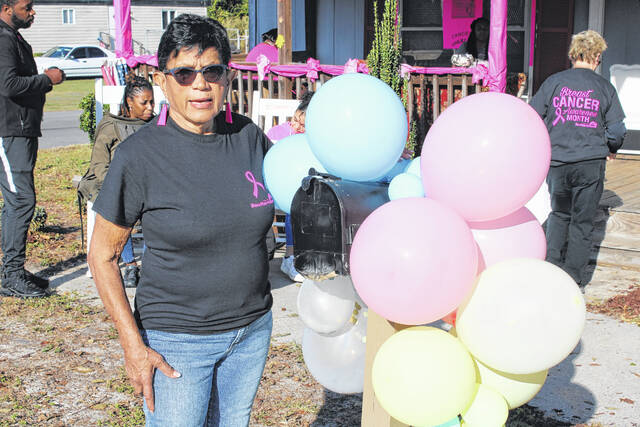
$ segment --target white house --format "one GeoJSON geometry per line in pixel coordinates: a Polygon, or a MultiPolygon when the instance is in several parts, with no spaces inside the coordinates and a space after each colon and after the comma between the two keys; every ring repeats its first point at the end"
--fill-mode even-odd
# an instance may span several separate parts
{"type": "MultiPolygon", "coordinates": [[[[82,43],[95,44],[102,40],[108,44],[109,36],[114,37],[114,16],[112,0],[35,0],[34,8],[36,12],[35,21],[31,28],[20,31],[36,53],[42,53],[57,45],[82,43]]],[[[163,31],[173,18],[183,13],[206,15],[209,2],[205,0],[131,0],[132,32],[135,53],[140,53],[145,50],[151,53],[155,52],[163,31]]]]}

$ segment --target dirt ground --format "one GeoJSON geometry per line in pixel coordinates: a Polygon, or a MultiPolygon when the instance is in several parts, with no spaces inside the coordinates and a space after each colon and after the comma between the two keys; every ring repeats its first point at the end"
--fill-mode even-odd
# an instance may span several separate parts
{"type": "MultiPolygon", "coordinates": [[[[0,298],[0,422],[0,426],[144,426],[141,398],[135,397],[122,368],[122,354],[115,330],[101,307],[84,303],[77,295],[56,295],[47,299],[35,300],[0,298]]],[[[315,381],[306,369],[300,347],[292,343],[272,347],[254,406],[250,426],[360,426],[361,406],[361,395],[338,395],[327,390],[315,381]]],[[[537,409],[526,406],[511,411],[507,427],[536,426],[545,427],[570,425],[545,418],[537,409]]],[[[624,302],[611,302],[611,307],[626,307],[624,302]]],[[[637,291],[630,295],[631,300],[637,302],[637,291]]]]}
{"type": "MultiPolygon", "coordinates": [[[[122,368],[122,354],[114,328],[101,308],[85,304],[75,296],[56,296],[38,301],[0,298],[0,426],[28,425],[49,426],[92,426],[96,425],[133,426],[145,424],[140,398],[135,397],[122,368]]],[[[254,407],[251,426],[359,426],[361,406],[361,395],[345,396],[327,391],[312,378],[305,367],[300,347],[293,344],[272,347],[254,407]]]]}

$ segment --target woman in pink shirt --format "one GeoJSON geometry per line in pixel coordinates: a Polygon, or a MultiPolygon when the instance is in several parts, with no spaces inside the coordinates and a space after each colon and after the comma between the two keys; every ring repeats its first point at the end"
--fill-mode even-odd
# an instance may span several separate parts
{"type": "Polygon", "coordinates": [[[247,55],[245,59],[246,62],[257,62],[258,57],[262,54],[268,58],[270,62],[277,63],[279,59],[278,56],[278,50],[275,44],[277,36],[277,30],[278,29],[274,28],[266,32],[261,35],[263,42],[255,46],[247,55]]]}

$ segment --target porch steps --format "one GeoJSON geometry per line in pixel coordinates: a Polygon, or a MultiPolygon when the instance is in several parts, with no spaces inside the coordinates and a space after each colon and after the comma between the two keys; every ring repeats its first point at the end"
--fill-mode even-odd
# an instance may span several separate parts
{"type": "Polygon", "coordinates": [[[613,162],[608,162],[606,175],[605,188],[600,204],[600,209],[596,218],[594,236],[594,245],[591,255],[591,260],[594,270],[591,282],[587,289],[587,297],[598,299],[604,299],[627,291],[630,287],[640,285],[640,156],[621,156],[613,162]]]}

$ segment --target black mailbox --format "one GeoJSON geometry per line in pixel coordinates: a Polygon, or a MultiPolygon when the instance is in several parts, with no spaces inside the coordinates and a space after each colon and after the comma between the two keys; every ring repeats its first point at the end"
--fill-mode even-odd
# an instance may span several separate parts
{"type": "Polygon", "coordinates": [[[354,237],[359,227],[367,216],[378,207],[389,201],[387,183],[371,182],[358,182],[345,180],[326,174],[317,173],[312,168],[308,177],[303,179],[301,187],[294,196],[291,209],[291,221],[294,241],[295,269],[305,277],[315,280],[321,280],[338,275],[349,275],[349,254],[354,237]]]}

